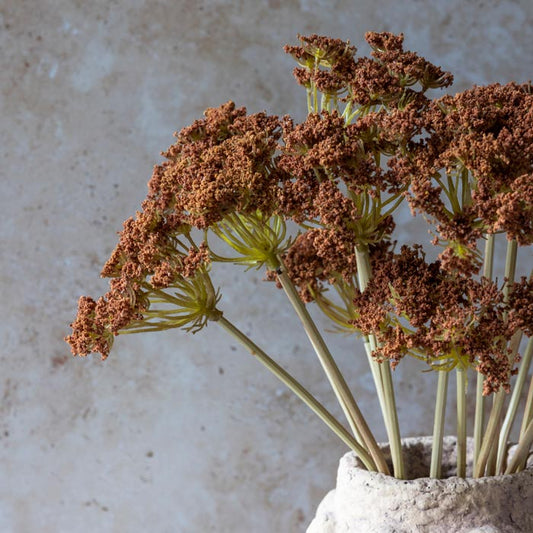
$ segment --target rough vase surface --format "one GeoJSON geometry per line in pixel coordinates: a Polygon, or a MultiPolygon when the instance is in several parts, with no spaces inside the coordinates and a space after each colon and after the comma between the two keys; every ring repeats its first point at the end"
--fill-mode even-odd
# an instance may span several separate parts
{"type": "MultiPolygon", "coordinates": [[[[409,480],[400,480],[378,473],[366,471],[355,455],[351,451],[341,458],[338,471],[336,488],[328,493],[319,505],[315,518],[307,529],[307,533],[337,533],[346,532],[385,533],[389,532],[400,533],[422,532],[443,533],[459,532],[464,533],[512,533],[533,531],[533,514],[530,509],[533,498],[533,462],[531,456],[526,470],[518,474],[479,478],[459,478],[453,475],[456,462],[456,438],[445,437],[443,456],[443,479],[432,479],[428,476],[431,453],[431,437],[417,437],[403,440],[404,459],[409,480]]],[[[468,441],[467,476],[471,475],[472,463],[472,442],[468,441]]],[[[388,447],[383,447],[384,451],[388,453],[388,447]]]]}

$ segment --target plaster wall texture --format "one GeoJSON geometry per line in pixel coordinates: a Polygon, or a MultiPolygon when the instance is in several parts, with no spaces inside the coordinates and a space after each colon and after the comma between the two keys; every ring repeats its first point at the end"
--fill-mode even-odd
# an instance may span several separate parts
{"type": "MultiPolygon", "coordinates": [[[[168,1],[0,0],[0,158],[1,209],[0,238],[0,532],[97,532],[303,532],[322,496],[334,485],[338,459],[346,450],[342,444],[270,375],[214,325],[194,336],[178,331],[119,338],[109,360],[72,358],[63,340],[81,294],[102,295],[107,284],[97,276],[114,245],[123,220],[133,214],[144,197],[152,166],[160,160],[158,153],[173,142],[172,133],[200,117],[204,109],[231,99],[251,110],[304,117],[305,96],[292,79],[292,60],[283,53],[282,44],[295,41],[296,34],[322,33],[350,40],[366,54],[363,36],[366,30],[405,32],[407,46],[455,73],[455,90],[489,82],[526,81],[533,73],[533,5],[529,0],[421,1],[360,0],[168,1]]],[[[340,415],[319,366],[283,294],[261,280],[264,274],[229,266],[215,270],[228,316],[340,415]]],[[[402,431],[405,436],[430,433],[435,376],[419,374],[421,368],[406,360],[395,374],[402,431]]],[[[363,349],[353,338],[325,334],[379,440],[385,439],[363,349]]],[[[405,238],[427,240],[425,229],[405,218],[401,225],[405,238]]]]}

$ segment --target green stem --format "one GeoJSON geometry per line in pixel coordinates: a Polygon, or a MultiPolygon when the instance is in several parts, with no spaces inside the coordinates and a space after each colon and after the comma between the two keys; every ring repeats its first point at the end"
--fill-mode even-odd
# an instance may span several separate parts
{"type": "Polygon", "coordinates": [[[533,418],[533,376],[531,376],[530,383],[528,393],[524,410],[523,418],[520,431],[520,437],[521,439],[526,430],[526,428],[529,423],[533,418]]]}
{"type": "MultiPolygon", "coordinates": [[[[484,382],[485,378],[483,374],[477,371],[475,412],[473,437],[474,441],[474,457],[473,464],[476,464],[481,446],[484,422],[485,414],[485,397],[483,396],[484,382]]],[[[494,234],[486,234],[483,269],[482,276],[488,279],[492,279],[494,251],[494,234]]]]}
{"type": "MultiPolygon", "coordinates": [[[[496,474],[496,466],[498,454],[499,443],[497,437],[501,428],[503,407],[505,399],[503,391],[499,391],[495,396],[492,409],[496,407],[499,412],[497,420],[495,420],[495,426],[492,428],[494,432],[491,436],[491,443],[486,465],[486,469],[485,473],[488,477],[496,474]]],[[[504,275],[505,279],[505,283],[503,287],[503,300],[506,304],[509,300],[509,293],[515,277],[516,265],[517,244],[516,240],[507,240],[507,249],[505,259],[505,270],[504,275]]],[[[508,319],[506,311],[504,314],[504,320],[508,319]]]]}
{"type": "Polygon", "coordinates": [[[486,466],[485,475],[488,476],[496,476],[496,468],[498,448],[498,438],[501,428],[503,413],[503,409],[505,402],[505,396],[502,401],[502,406],[499,418],[497,422],[495,433],[492,442],[486,466]]]}
{"type": "Polygon", "coordinates": [[[345,107],[341,116],[346,120],[347,118],[350,115],[352,104],[353,103],[349,100],[345,107]]]}
{"type": "Polygon", "coordinates": [[[370,470],[375,470],[374,462],[368,453],[324,407],[297,381],[262,350],[247,336],[243,333],[224,317],[220,316],[216,321],[221,327],[238,341],[253,355],[271,372],[305,403],[335,434],[357,454],[365,466],[370,470]]]}
{"type": "Polygon", "coordinates": [[[497,461],[496,472],[502,474],[505,469],[505,463],[507,456],[507,444],[512,427],[514,423],[525,382],[528,374],[533,354],[533,336],[529,340],[522,359],[517,379],[512,393],[511,398],[502,426],[500,433],[497,461]]]}
{"type": "Polygon", "coordinates": [[[518,445],[512,458],[504,474],[510,474],[518,471],[524,468],[533,440],[533,421],[531,419],[519,441],[518,445]]]}
{"type": "Polygon", "coordinates": [[[385,401],[380,368],[380,364],[373,358],[372,353],[375,348],[375,338],[371,337],[364,337],[364,348],[371,371],[376,391],[381,412],[386,426],[388,422],[386,417],[387,409],[387,405],[385,401]]]}
{"type": "Polygon", "coordinates": [[[349,114],[345,120],[345,122],[347,125],[351,124],[354,119],[355,118],[360,114],[361,114],[362,109],[361,108],[357,108],[350,114],[349,114]]]}
{"type": "MultiPolygon", "coordinates": [[[[533,375],[530,381],[529,389],[524,410],[523,418],[521,426],[519,438],[519,443],[526,437],[524,437],[527,431],[528,426],[533,420],[533,375]]],[[[523,458],[521,463],[516,467],[515,471],[519,471],[523,470],[526,466],[527,456],[523,458]]]]}
{"type": "Polygon", "coordinates": [[[333,358],[317,327],[299,296],[280,259],[279,264],[270,266],[275,268],[278,279],[299,318],[316,353],[331,385],[354,433],[360,442],[364,444],[374,460],[378,471],[388,474],[389,470],[384,457],[370,429],[333,358]]]}
{"type": "Polygon", "coordinates": [[[447,397],[448,379],[449,375],[448,371],[439,371],[437,389],[434,421],[432,447],[432,452],[430,470],[430,477],[435,478],[441,478],[442,474],[442,461],[443,439],[446,405],[447,397]]]}
{"type": "MultiPolygon", "coordinates": [[[[505,277],[505,283],[503,289],[503,302],[507,303],[509,299],[510,291],[515,278],[517,254],[517,240],[508,240],[507,243],[506,257],[504,277],[505,277]]],[[[506,452],[506,442],[504,445],[505,450],[500,452],[499,447],[499,440],[494,440],[488,458],[486,474],[489,475],[495,475],[498,455],[506,452]]],[[[511,351],[510,360],[513,361],[518,347],[517,345],[515,349],[511,344],[511,351]]],[[[498,434],[501,429],[501,425],[502,421],[501,412],[498,421],[498,434]]],[[[507,320],[507,312],[504,312],[504,320],[507,320]]],[[[502,408],[503,406],[504,399],[502,396],[502,408]]],[[[513,343],[514,337],[510,342],[513,343]]]]}
{"type": "MultiPolygon", "coordinates": [[[[390,367],[388,364],[380,364],[370,357],[370,366],[376,365],[373,371],[374,381],[377,390],[381,390],[382,402],[381,408],[388,436],[394,470],[394,476],[399,479],[403,479],[405,475],[402,453],[401,441],[395,396],[390,367]]],[[[360,250],[356,245],[355,250],[359,288],[361,292],[365,290],[371,278],[371,268],[369,256],[367,248],[360,250]]],[[[377,348],[377,342],[374,335],[370,335],[369,340],[372,349],[377,348]]]]}
{"type": "Polygon", "coordinates": [[[473,463],[475,464],[477,461],[481,447],[485,413],[485,398],[483,395],[485,376],[479,372],[477,372],[476,381],[476,396],[474,420],[473,441],[474,439],[474,456],[473,463]]]}
{"type": "Polygon", "coordinates": [[[463,166],[461,173],[460,180],[461,178],[461,189],[462,211],[472,203],[472,195],[469,178],[469,173],[467,169],[463,166]]]}
{"type": "Polygon", "coordinates": [[[467,441],[466,420],[466,393],[467,381],[466,370],[462,368],[456,368],[457,400],[457,477],[466,477],[466,445],[467,441]]]}
{"type": "Polygon", "coordinates": [[[307,88],[307,92],[306,90],[307,96],[307,108],[308,114],[312,113],[313,109],[312,108],[312,93],[311,88],[307,88]]]}
{"type": "Polygon", "coordinates": [[[504,297],[504,301],[507,302],[509,297],[509,292],[515,278],[516,269],[517,251],[517,240],[509,240],[507,246],[506,260],[505,269],[505,274],[506,282],[503,288],[504,297]]]}
{"type": "Polygon", "coordinates": [[[329,100],[324,93],[321,97],[321,102],[320,107],[321,111],[325,111],[324,110],[328,112],[330,111],[329,106],[329,100]]]}
{"type": "Polygon", "coordinates": [[[484,256],[483,269],[482,274],[485,278],[492,279],[493,275],[493,267],[495,238],[495,234],[487,234],[485,243],[484,256]]]}
{"type": "MultiPolygon", "coordinates": [[[[400,194],[396,200],[395,201],[391,208],[390,208],[384,213],[380,216],[380,220],[384,220],[387,216],[392,215],[392,214],[399,206],[403,201],[405,197],[404,196],[400,194]]],[[[382,207],[387,204],[389,203],[390,199],[388,201],[384,203],[382,207]]]]}
{"type": "Polygon", "coordinates": [[[442,189],[446,195],[450,202],[451,209],[452,209],[451,213],[455,214],[461,212],[460,204],[457,195],[457,191],[455,186],[453,183],[453,178],[447,174],[448,187],[445,186],[441,179],[435,178],[435,179],[442,189]]]}
{"type": "Polygon", "coordinates": [[[496,441],[497,433],[501,418],[501,415],[505,398],[503,389],[494,394],[494,399],[493,404],[482,443],[478,459],[474,466],[474,477],[478,478],[484,476],[491,451],[496,441]]]}

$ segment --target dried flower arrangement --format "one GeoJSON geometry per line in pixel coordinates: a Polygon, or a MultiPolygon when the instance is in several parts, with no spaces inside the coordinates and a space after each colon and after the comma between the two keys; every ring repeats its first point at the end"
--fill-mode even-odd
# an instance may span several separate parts
{"type": "Polygon", "coordinates": [[[406,355],[422,360],[438,374],[430,476],[441,477],[441,448],[449,374],[454,371],[457,381],[457,475],[465,477],[468,397],[473,396],[476,408],[473,426],[475,478],[523,470],[533,439],[533,381],[531,377],[516,452],[507,465],[506,446],[526,384],[533,351],[533,275],[515,280],[517,248],[533,244],[533,97],[530,84],[490,85],[432,99],[427,96],[428,90],[451,86],[453,76],[414,53],[403,50],[403,35],[367,33],[372,57],[358,57],[349,42],[322,36],[299,37],[300,45],[284,48],[299,63],[293,74],[307,92],[308,116],[303,123],[262,113],[250,114],[230,102],[205,112],[205,116],[177,134],[177,141],[164,153],[165,161],[155,167],[141,211],[124,223],[118,244],[101,272],[111,280],[109,293],[97,300],[82,296],[70,336],[65,338],[76,355],[98,352],[106,359],[117,334],[181,328],[195,333],[211,322],[222,326],[297,395],[357,454],[368,469],[404,478],[399,426],[391,372],[406,355]],[[226,318],[208,272],[217,261],[267,269],[267,277],[285,291],[308,336],[348,421],[348,430],[297,381],[226,318]],[[391,470],[307,308],[313,301],[338,327],[362,337],[393,455],[391,470]],[[401,202],[408,202],[413,214],[421,213],[429,224],[440,254],[436,261],[427,261],[422,245],[396,247],[394,215],[401,202]],[[507,257],[503,281],[493,277],[495,236],[506,235],[507,257]],[[208,240],[217,237],[233,251],[226,257],[211,250],[208,240]],[[193,241],[192,228],[205,231],[201,244],[193,241]],[[287,220],[299,228],[296,235],[287,235],[287,220]],[[522,336],[530,337],[523,353],[519,354],[522,336]],[[473,384],[467,392],[467,374],[476,375],[473,384]],[[493,397],[489,414],[486,396],[493,397]]]}

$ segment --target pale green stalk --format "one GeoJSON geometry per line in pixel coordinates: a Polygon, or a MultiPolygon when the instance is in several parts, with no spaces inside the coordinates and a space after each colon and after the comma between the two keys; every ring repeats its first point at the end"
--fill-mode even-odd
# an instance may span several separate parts
{"type": "MultiPolygon", "coordinates": [[[[503,289],[503,298],[504,304],[508,302],[510,291],[515,278],[517,254],[517,241],[513,239],[507,241],[506,259],[504,276],[506,280],[503,289]]],[[[497,458],[500,453],[499,449],[499,440],[494,440],[492,445],[487,464],[487,475],[495,475],[496,472],[497,458]]],[[[516,353],[511,345],[511,354],[510,358],[514,359],[516,353]]],[[[501,421],[501,414],[498,425],[498,435],[500,433],[502,420],[501,421]]],[[[504,319],[507,319],[507,313],[504,313],[504,319]]],[[[506,442],[503,447],[506,449],[506,442]]],[[[496,439],[496,435],[494,435],[494,439],[496,439]]]]}
{"type": "MultiPolygon", "coordinates": [[[[519,436],[519,443],[523,441],[529,425],[533,420],[533,375],[530,380],[528,393],[524,409],[522,421],[519,436]]],[[[515,471],[519,471],[523,470],[526,466],[527,456],[523,458],[521,463],[516,467],[515,471]]]]}
{"type": "MultiPolygon", "coordinates": [[[[481,372],[477,372],[475,412],[474,419],[474,430],[473,434],[474,444],[474,459],[473,463],[475,464],[477,460],[481,446],[485,412],[485,397],[483,396],[484,382],[485,377],[481,372]]],[[[484,255],[483,271],[482,274],[485,278],[492,279],[494,250],[494,234],[488,234],[486,237],[484,255]]]]}
{"type": "Polygon", "coordinates": [[[430,470],[430,477],[435,478],[441,478],[442,472],[442,461],[443,439],[445,415],[446,408],[447,394],[449,372],[445,370],[437,371],[438,375],[438,379],[434,420],[431,461],[430,470]]]}
{"type": "Polygon", "coordinates": [[[333,358],[317,327],[299,296],[292,282],[282,266],[281,258],[278,265],[270,265],[275,267],[278,279],[300,320],[317,355],[329,381],[354,433],[359,441],[364,444],[374,460],[379,471],[388,474],[389,470],[384,457],[369,427],[333,358]]]}
{"type": "Polygon", "coordinates": [[[487,466],[493,445],[495,441],[500,423],[501,415],[505,398],[503,389],[494,394],[493,404],[482,443],[477,461],[474,466],[474,477],[483,477],[487,466]]]}
{"type": "Polygon", "coordinates": [[[351,100],[349,100],[345,107],[341,116],[345,119],[346,122],[348,116],[350,115],[352,104],[351,100]]]}
{"type": "MultiPolygon", "coordinates": [[[[483,440],[478,459],[475,465],[474,472],[475,477],[480,477],[484,475],[494,475],[496,468],[496,460],[498,452],[498,444],[497,437],[501,423],[501,419],[505,397],[505,391],[501,390],[493,395],[493,404],[486,431],[483,440]]],[[[508,301],[510,287],[515,277],[516,266],[517,244],[516,240],[510,240],[507,244],[505,271],[506,282],[503,288],[504,297],[504,301],[508,301]]]]}
{"type": "Polygon", "coordinates": [[[517,240],[509,240],[507,246],[506,260],[505,269],[505,274],[506,282],[503,288],[504,297],[504,301],[508,302],[510,288],[514,282],[516,270],[517,252],[517,240]]]}
{"type": "MultiPolygon", "coordinates": [[[[519,438],[519,444],[524,439],[527,431],[528,426],[533,420],[533,375],[530,380],[529,388],[523,415],[519,438]]],[[[518,466],[514,471],[520,471],[526,467],[527,455],[518,466]]]]}
{"type": "Polygon", "coordinates": [[[530,383],[527,397],[526,402],[524,409],[523,418],[520,431],[520,437],[521,439],[526,430],[526,428],[529,423],[533,418],[533,375],[530,380],[530,383]]]}
{"type": "Polygon", "coordinates": [[[476,463],[481,447],[485,414],[485,396],[483,395],[484,385],[484,375],[478,371],[476,378],[476,396],[474,420],[474,429],[473,433],[474,449],[473,463],[476,463]]]}
{"type": "Polygon", "coordinates": [[[372,356],[373,346],[375,347],[375,342],[372,343],[370,338],[366,337],[364,339],[364,345],[365,351],[372,375],[375,386],[379,404],[381,412],[385,420],[385,424],[387,424],[387,420],[385,418],[385,413],[387,413],[387,409],[383,392],[382,380],[381,379],[380,364],[374,360],[372,356]]]}
{"type": "Polygon", "coordinates": [[[528,457],[530,448],[533,443],[533,419],[529,421],[523,434],[520,439],[514,454],[504,474],[510,474],[523,469],[528,457]]]}
{"type": "Polygon", "coordinates": [[[216,321],[219,325],[239,342],[271,372],[293,392],[351,449],[357,454],[368,470],[375,470],[375,463],[369,454],[323,406],[297,381],[262,350],[247,336],[243,333],[224,317],[220,316],[216,321]]]}
{"type": "Polygon", "coordinates": [[[466,369],[457,367],[456,369],[457,403],[457,477],[466,477],[466,445],[467,441],[466,418],[466,403],[467,375],[466,369]]]}
{"type": "Polygon", "coordinates": [[[497,422],[496,432],[492,441],[488,459],[487,462],[485,473],[486,476],[492,476],[496,475],[497,454],[498,448],[498,436],[500,432],[503,416],[505,401],[505,396],[502,403],[502,408],[499,419],[497,422]]]}
{"type": "MultiPolygon", "coordinates": [[[[533,337],[529,339],[521,362],[517,379],[512,392],[511,398],[500,432],[496,471],[497,473],[502,474],[505,469],[505,464],[507,456],[507,444],[512,427],[515,420],[524,386],[529,370],[533,353],[533,337]]],[[[519,338],[522,338],[520,333],[519,338]]],[[[515,354],[517,352],[513,350],[515,354]]]]}
{"type": "MultiPolygon", "coordinates": [[[[381,388],[384,407],[385,411],[382,412],[388,436],[394,470],[394,476],[399,479],[403,479],[405,476],[401,445],[401,441],[394,390],[392,381],[391,370],[388,364],[381,364],[370,358],[370,366],[375,365],[377,370],[373,374],[377,391],[381,388]]],[[[357,267],[357,272],[360,290],[364,291],[370,281],[371,275],[371,268],[367,249],[362,251],[355,247],[355,251],[357,267]]],[[[371,334],[369,340],[371,348],[375,349],[377,345],[375,337],[371,334]]]]}
{"type": "Polygon", "coordinates": [[[312,92],[310,88],[307,88],[307,92],[306,90],[307,96],[307,105],[308,113],[312,113],[313,112],[312,105],[312,92]]]}

